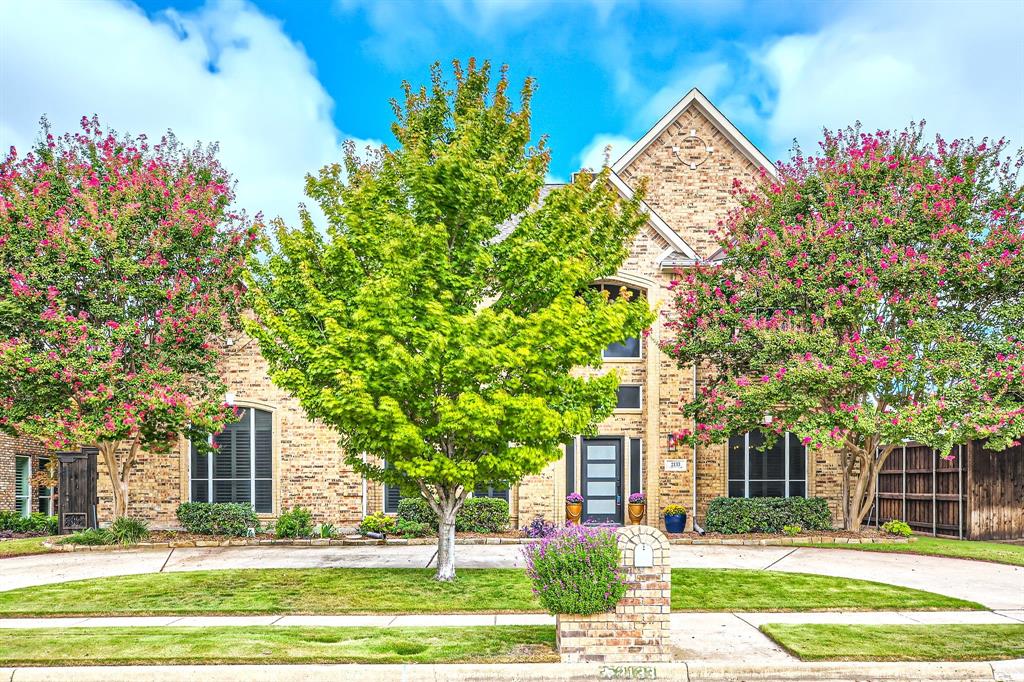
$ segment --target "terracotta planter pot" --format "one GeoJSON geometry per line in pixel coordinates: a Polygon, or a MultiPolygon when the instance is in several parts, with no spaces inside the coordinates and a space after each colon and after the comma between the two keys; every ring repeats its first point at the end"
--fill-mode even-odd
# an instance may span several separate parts
{"type": "Polygon", "coordinates": [[[579,524],[583,511],[583,504],[581,503],[574,504],[570,503],[566,503],[566,520],[575,523],[579,524]]]}
{"type": "Polygon", "coordinates": [[[646,511],[646,503],[628,503],[628,514],[631,525],[640,525],[643,523],[646,511]]]}

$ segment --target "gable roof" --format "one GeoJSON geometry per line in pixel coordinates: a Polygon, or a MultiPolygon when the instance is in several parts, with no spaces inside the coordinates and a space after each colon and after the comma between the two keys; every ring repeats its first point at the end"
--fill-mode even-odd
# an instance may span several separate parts
{"type": "MultiPolygon", "coordinates": [[[[693,260],[699,260],[699,257],[693,248],[660,217],[655,210],[645,202],[641,201],[641,210],[648,215],[648,221],[658,234],[664,238],[676,251],[693,260]]],[[[610,183],[628,200],[633,198],[634,192],[614,171],[609,174],[610,183]]]]}
{"type": "Polygon", "coordinates": [[[729,121],[706,96],[694,87],[640,139],[620,158],[612,165],[612,170],[617,173],[628,167],[630,163],[661,135],[668,126],[679,117],[681,113],[691,106],[695,106],[716,125],[731,143],[756,165],[765,168],[773,177],[777,176],[777,170],[774,164],[729,121]]]}

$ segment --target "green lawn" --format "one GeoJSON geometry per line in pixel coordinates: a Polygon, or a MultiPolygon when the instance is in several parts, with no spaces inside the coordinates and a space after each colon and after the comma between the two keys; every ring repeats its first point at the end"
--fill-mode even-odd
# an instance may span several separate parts
{"type": "Polygon", "coordinates": [[[1024,625],[895,625],[887,626],[815,624],[792,625],[788,624],[765,624],[760,629],[789,652],[806,661],[962,661],[1024,658],[1024,625]]]}
{"type": "Polygon", "coordinates": [[[423,628],[220,626],[199,628],[181,627],[109,628],[42,628],[4,631],[0,657],[0,666],[208,664],[335,663],[452,663],[557,662],[554,626],[427,627],[423,628]]]}
{"type": "MultiPolygon", "coordinates": [[[[518,569],[462,569],[455,583],[436,583],[432,569],[246,569],[135,575],[85,580],[0,592],[0,617],[77,615],[300,614],[414,613],[506,613],[542,611],[533,596],[525,572],[518,569]]],[[[779,610],[803,610],[982,609],[980,605],[926,592],[864,581],[800,574],[746,570],[677,569],[673,571],[673,609],[678,611],[779,610]]]]}
{"type": "MultiPolygon", "coordinates": [[[[831,547],[844,549],[881,552],[919,554],[978,560],[1024,566],[1024,545],[1014,545],[994,542],[937,538],[926,536],[918,536],[915,542],[904,544],[877,544],[835,545],[831,547]]],[[[829,547],[829,545],[809,545],[820,547],[829,547]]]]}
{"type": "Polygon", "coordinates": [[[9,540],[0,541],[0,559],[9,557],[48,553],[54,551],[43,546],[42,542],[46,540],[56,539],[57,538],[38,537],[9,540]]]}

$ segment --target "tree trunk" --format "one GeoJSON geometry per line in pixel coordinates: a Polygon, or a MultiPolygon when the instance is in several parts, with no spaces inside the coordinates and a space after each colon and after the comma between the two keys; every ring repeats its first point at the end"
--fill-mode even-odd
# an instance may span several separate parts
{"type": "Polygon", "coordinates": [[[844,469],[843,490],[845,512],[844,517],[844,529],[853,532],[859,532],[863,523],[873,504],[877,481],[877,474],[895,447],[894,445],[885,445],[877,453],[874,448],[869,452],[863,449],[858,453],[851,452],[850,466],[844,469]],[[856,478],[853,478],[853,455],[857,453],[860,463],[856,478]]]}
{"type": "Polygon", "coordinates": [[[455,569],[455,509],[439,517],[437,560],[437,569],[436,580],[447,582],[452,581],[456,578],[455,569]]]}
{"type": "Polygon", "coordinates": [[[104,460],[111,486],[113,501],[113,520],[127,515],[129,498],[129,482],[131,471],[140,448],[140,439],[137,435],[132,441],[129,451],[125,456],[123,462],[118,460],[117,452],[121,445],[121,441],[110,441],[96,444],[104,460]]]}

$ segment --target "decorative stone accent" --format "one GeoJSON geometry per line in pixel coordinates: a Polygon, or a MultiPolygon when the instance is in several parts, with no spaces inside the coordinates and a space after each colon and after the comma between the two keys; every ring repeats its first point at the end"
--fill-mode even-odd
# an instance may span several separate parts
{"type": "Polygon", "coordinates": [[[617,529],[622,564],[629,586],[625,595],[611,612],[588,615],[559,614],[556,619],[557,644],[563,663],[599,662],[664,662],[673,660],[669,645],[670,626],[671,574],[669,565],[670,547],[664,533],[650,526],[630,526],[617,529]]]}

